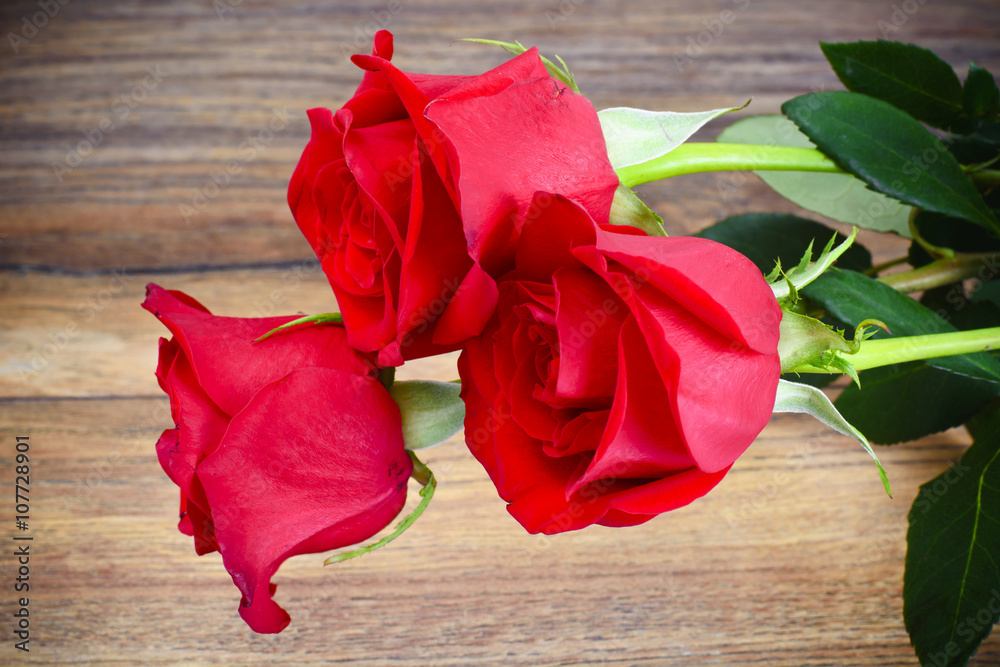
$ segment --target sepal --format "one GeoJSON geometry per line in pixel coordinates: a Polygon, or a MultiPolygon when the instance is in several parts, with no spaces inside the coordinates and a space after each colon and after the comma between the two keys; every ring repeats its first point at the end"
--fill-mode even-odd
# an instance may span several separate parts
{"type": "Polygon", "coordinates": [[[393,383],[389,388],[390,395],[400,408],[402,423],[404,445],[409,451],[431,447],[441,443],[463,428],[466,407],[460,397],[461,386],[457,383],[449,382],[417,381],[402,381],[393,383]]]}
{"type": "Polygon", "coordinates": [[[635,193],[632,189],[623,184],[619,184],[612,202],[609,219],[610,223],[616,225],[627,225],[643,230],[650,236],[668,236],[663,227],[662,218],[648,207],[635,193]]]}
{"type": "Polygon", "coordinates": [[[302,317],[288,322],[275,328],[261,336],[253,340],[255,344],[263,341],[274,335],[305,325],[330,323],[343,325],[343,316],[339,313],[322,313],[302,317]]]}
{"type": "Polygon", "coordinates": [[[810,263],[812,244],[808,248],[802,260],[796,267],[786,273],[782,273],[779,266],[770,276],[771,280],[771,287],[777,299],[782,300],[816,280],[827,269],[849,248],[855,239],[858,231],[855,226],[848,238],[838,246],[834,247],[836,236],[832,237],[817,260],[810,263]]]}
{"type": "Polygon", "coordinates": [[[807,413],[831,428],[858,441],[875,461],[881,479],[886,492],[891,499],[892,493],[886,472],[865,436],[846,420],[822,391],[814,387],[779,379],[773,413],[807,413]]]}
{"type": "MultiPolygon", "coordinates": [[[[561,81],[566,85],[574,92],[580,94],[580,90],[573,75],[565,62],[560,56],[554,55],[562,67],[558,66],[546,57],[539,55],[540,60],[544,65],[551,76],[561,81]]],[[[512,43],[494,40],[474,38],[465,38],[457,41],[463,41],[498,46],[502,48],[509,53],[516,56],[526,52],[528,48],[515,41],[512,43]]]]}

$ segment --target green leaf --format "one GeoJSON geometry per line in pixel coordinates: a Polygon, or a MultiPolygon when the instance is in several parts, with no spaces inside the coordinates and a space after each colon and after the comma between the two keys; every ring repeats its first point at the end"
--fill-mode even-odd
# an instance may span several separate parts
{"type": "MultiPolygon", "coordinates": [[[[821,244],[835,235],[837,244],[843,243],[847,237],[820,223],[790,214],[768,213],[739,215],[724,219],[696,233],[695,236],[711,239],[736,250],[751,260],[764,274],[768,274],[779,260],[783,267],[795,266],[811,243],[814,249],[810,260],[817,260],[821,251],[815,242],[821,244]]],[[[870,253],[862,246],[854,244],[838,259],[838,266],[857,271],[864,271],[872,266],[870,253]]]]}
{"type": "Polygon", "coordinates": [[[969,72],[962,91],[963,106],[968,115],[994,118],[1000,111],[1000,91],[994,78],[987,70],[970,62],[969,72]]]}
{"type": "MultiPolygon", "coordinates": [[[[945,318],[959,330],[967,331],[1000,327],[1000,308],[987,298],[974,298],[981,290],[974,292],[967,290],[962,282],[926,290],[920,298],[920,303],[945,318]]],[[[978,283],[985,286],[991,283],[978,283]]]]}
{"type": "MultiPolygon", "coordinates": [[[[992,279],[983,282],[979,284],[977,290],[971,291],[970,298],[973,303],[985,303],[1000,307],[1000,281],[992,279]]],[[[996,278],[996,274],[993,274],[992,278],[996,278]]]]}
{"type": "Polygon", "coordinates": [[[1000,421],[1000,412],[996,412],[979,430],[975,441],[956,464],[921,488],[910,510],[903,592],[905,624],[920,662],[947,667],[965,665],[1000,618],[1000,421]]]}
{"type": "Polygon", "coordinates": [[[817,146],[843,169],[867,182],[874,189],[914,206],[969,220],[995,231],[1000,229],[1000,224],[944,143],[911,117],[887,103],[864,95],[846,92],[820,92],[797,97],[785,103],[781,108],[817,146]]]}
{"type": "Polygon", "coordinates": [[[866,434],[874,443],[891,444],[913,440],[963,424],[999,392],[996,384],[969,378],[932,367],[924,360],[871,369],[860,373],[861,387],[852,384],[846,387],[834,403],[845,418],[866,434]]]}
{"type": "Polygon", "coordinates": [[[779,379],[774,412],[808,413],[826,425],[843,434],[855,438],[875,461],[881,479],[887,494],[892,497],[891,489],[885,471],[878,458],[863,434],[842,416],[822,391],[814,387],[779,379]]]}
{"type": "Polygon", "coordinates": [[[414,450],[434,446],[448,439],[463,427],[465,412],[464,404],[460,397],[461,386],[455,383],[424,381],[403,381],[393,383],[388,392],[400,407],[404,443],[407,449],[414,450]]]}
{"type": "MultiPolygon", "coordinates": [[[[838,221],[881,232],[891,232],[909,238],[908,220],[911,208],[894,199],[868,189],[864,182],[849,174],[762,170],[754,172],[759,178],[781,195],[801,207],[838,221]]],[[[768,146],[786,146],[806,148],[815,148],[814,144],[788,119],[778,115],[763,115],[742,119],[727,127],[717,138],[717,142],[760,145],[762,159],[766,158],[768,146]]]]}
{"type": "Polygon", "coordinates": [[[952,67],[932,52],[916,45],[880,40],[843,43],[820,43],[820,47],[844,86],[852,91],[885,101],[915,118],[936,127],[949,130],[963,115],[962,86],[952,67]]]}
{"type": "MultiPolygon", "coordinates": [[[[865,319],[876,318],[887,324],[894,336],[911,336],[958,331],[955,327],[916,301],[898,292],[887,285],[856,272],[831,269],[805,290],[805,295],[823,308],[834,318],[851,326],[856,326],[865,319]]],[[[928,365],[954,373],[994,383],[1000,383],[1000,362],[987,354],[981,353],[941,357],[927,360],[928,365]]],[[[875,337],[885,337],[884,332],[878,332],[875,337]]]]}
{"type": "Polygon", "coordinates": [[[604,135],[611,164],[616,171],[622,168],[643,163],[663,156],[678,147],[709,121],[726,113],[744,108],[749,101],[744,106],[691,113],[661,112],[623,107],[603,109],[598,114],[604,135]]]}

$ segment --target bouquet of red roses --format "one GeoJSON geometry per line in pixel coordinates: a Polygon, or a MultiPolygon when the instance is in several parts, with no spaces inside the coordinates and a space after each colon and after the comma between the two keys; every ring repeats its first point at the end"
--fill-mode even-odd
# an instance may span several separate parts
{"type": "Polygon", "coordinates": [[[425,510],[437,481],[413,451],[440,443],[462,428],[471,454],[483,465],[515,520],[531,533],[554,534],[590,526],[633,526],[698,499],[716,486],[776,412],[805,412],[859,441],[872,457],[888,494],[889,480],[862,431],[881,443],[900,442],[967,422],[976,441],[959,464],[967,472],[947,501],[912,512],[905,589],[906,623],[922,661],[966,661],[1000,616],[987,599],[1000,574],[991,554],[1000,553],[1000,412],[1000,361],[986,352],[1000,341],[1000,293],[987,283],[1000,242],[997,205],[1000,94],[991,75],[973,65],[963,87],[950,67],[920,47],[886,42],[822,45],[848,92],[812,93],[785,103],[782,116],[752,116],[729,127],[715,144],[686,142],[702,125],[734,108],[684,114],[617,107],[596,112],[567,69],[518,44],[498,43],[515,57],[479,76],[442,76],[401,71],[392,63],[393,35],[379,31],[371,54],[352,58],[364,74],[355,95],[337,111],[311,109],[312,134],[289,184],[288,205],[332,286],[339,313],[252,319],[215,316],[191,296],[149,285],[144,304],[173,334],[161,340],[157,378],[170,399],[174,423],[155,446],[162,467],[180,489],[180,527],[201,554],[218,551],[242,598],[238,612],[256,632],[280,632],[291,619],[274,601],[271,578],[287,557],[352,546],[381,532],[403,509],[410,476],[421,485],[418,507],[378,542],[331,557],[328,564],[364,554],[393,540],[425,510]],[[752,170],[787,199],[837,221],[913,238],[908,270],[885,275],[864,249],[819,223],[790,215],[754,214],[727,219],[693,237],[666,236],[661,219],[630,189],[643,182],[706,170],[752,170]],[[459,350],[458,383],[394,382],[394,369],[410,360],[459,350]],[[959,298],[971,305],[959,322],[935,315],[937,303],[959,298]],[[842,374],[855,381],[833,403],[818,387],[842,374]],[[964,616],[983,607],[990,617],[972,629],[964,616]]]}

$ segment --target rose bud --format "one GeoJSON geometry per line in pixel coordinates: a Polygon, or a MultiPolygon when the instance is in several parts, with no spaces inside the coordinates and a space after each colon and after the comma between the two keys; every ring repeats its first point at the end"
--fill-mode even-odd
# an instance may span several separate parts
{"type": "Polygon", "coordinates": [[[496,288],[491,276],[506,272],[533,193],[542,188],[578,199],[596,219],[606,221],[618,180],[608,160],[598,116],[589,102],[549,75],[535,48],[480,76],[438,76],[404,72],[392,65],[392,34],[382,30],[375,35],[373,55],[352,58],[366,73],[354,96],[336,112],[320,108],[308,111],[313,132],[289,184],[288,201],[297,223],[319,259],[340,305],[351,346],[366,352],[377,352],[380,365],[390,365],[459,348],[463,341],[479,333],[496,306],[496,288]]]}
{"type": "Polygon", "coordinates": [[[291,556],[339,548],[365,540],[385,527],[403,508],[412,462],[404,448],[398,407],[377,377],[379,370],[368,355],[351,350],[342,326],[316,326],[290,330],[257,343],[252,341],[295,317],[246,319],[214,316],[190,296],[149,285],[143,307],[154,314],[174,335],[170,340],[161,339],[157,379],[169,397],[175,428],[165,430],[156,447],[161,467],[181,489],[181,531],[193,537],[198,555],[218,550],[242,597],[239,614],[255,632],[278,633],[289,623],[289,615],[271,599],[276,587],[269,582],[283,561],[291,556]]]}
{"type": "Polygon", "coordinates": [[[522,232],[513,270],[499,281],[498,311],[480,336],[466,343],[459,364],[466,410],[466,441],[473,454],[483,464],[515,519],[531,533],[560,533],[597,523],[608,526],[636,525],[699,498],[717,485],[770,419],[780,373],[777,349],[781,311],[769,286],[751,260],[716,242],[690,237],[648,237],[628,227],[598,226],[583,208],[566,199],[539,192],[533,204],[542,214],[522,232]]]}

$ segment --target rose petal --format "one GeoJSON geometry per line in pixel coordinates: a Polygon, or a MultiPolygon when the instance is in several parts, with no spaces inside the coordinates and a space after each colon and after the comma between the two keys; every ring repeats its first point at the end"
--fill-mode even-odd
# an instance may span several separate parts
{"type": "MultiPolygon", "coordinates": [[[[764,354],[749,350],[740,343],[726,337],[699,317],[657,289],[633,286],[627,299],[668,390],[674,419],[698,468],[705,472],[714,473],[729,467],[745,451],[768,422],[773,408],[780,369],[777,353],[764,354]]],[[[754,276],[734,276],[730,278],[745,281],[760,275],[757,269],[754,276]]]]}
{"type": "Polygon", "coordinates": [[[714,241],[693,237],[646,237],[603,233],[598,236],[597,246],[604,256],[620,263],[662,292],[724,336],[740,342],[755,351],[770,355],[776,353],[781,312],[772,291],[751,261],[736,251],[714,241]]]}
{"type": "Polygon", "coordinates": [[[599,222],[607,222],[612,200],[619,181],[609,162],[600,123],[591,102],[548,76],[534,49],[427,106],[426,115],[442,132],[460,199],[460,208],[470,255],[491,275],[497,276],[506,271],[513,260],[514,242],[529,212],[537,190],[561,194],[577,202],[599,222]],[[527,80],[506,74],[524,69],[528,64],[538,78],[527,80]],[[503,137],[503,151],[496,150],[496,137],[503,137]]]}
{"type": "Polygon", "coordinates": [[[149,284],[143,307],[154,314],[171,330],[189,360],[200,385],[211,399],[228,415],[236,415],[261,387],[282,377],[297,368],[314,366],[340,370],[360,375],[375,375],[377,371],[371,358],[348,348],[345,330],[338,326],[308,326],[296,331],[294,335],[278,334],[257,344],[252,341],[296,317],[244,318],[217,317],[191,308],[157,285],[149,284]]]}
{"type": "Polygon", "coordinates": [[[610,479],[661,478],[692,468],[694,463],[669,411],[663,408],[671,404],[671,398],[658,373],[653,372],[654,364],[642,334],[634,318],[630,316],[621,327],[617,364],[618,378],[612,407],[602,441],[586,471],[567,488],[568,495],[597,480],[610,479]]]}
{"type": "Polygon", "coordinates": [[[201,463],[197,472],[213,510],[215,532],[224,563],[245,598],[239,614],[256,632],[278,632],[288,624],[289,616],[272,599],[270,579],[284,560],[296,554],[319,552],[354,544],[380,531],[402,508],[412,464],[403,446],[399,409],[379,382],[372,379],[329,369],[305,368],[263,388],[233,420],[219,448],[201,463]]]}
{"type": "Polygon", "coordinates": [[[556,323],[558,332],[560,363],[555,395],[545,398],[550,402],[558,400],[581,407],[606,407],[614,395],[618,374],[618,342],[620,329],[628,314],[628,308],[599,276],[588,270],[575,268],[558,269],[553,278],[557,296],[556,323]]]}

